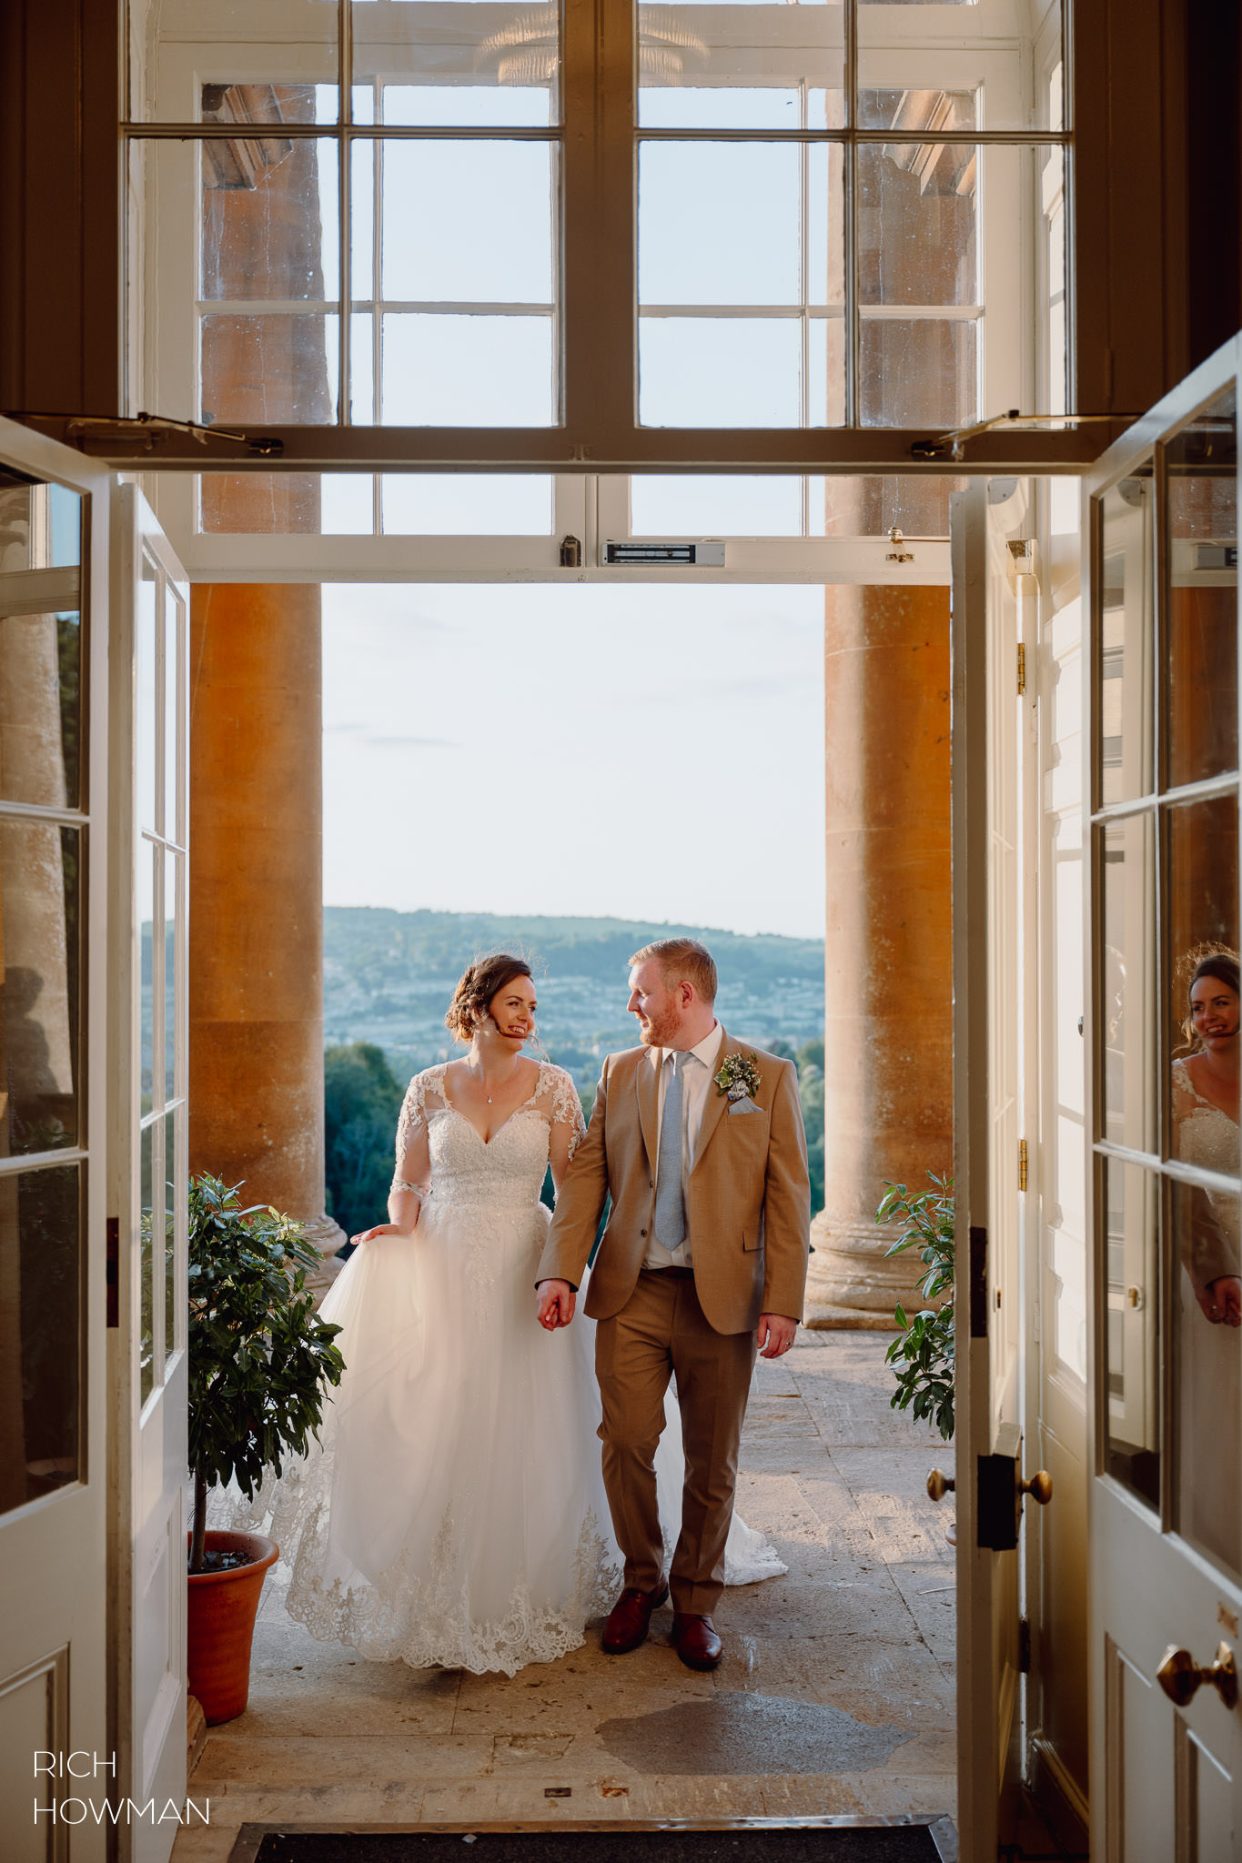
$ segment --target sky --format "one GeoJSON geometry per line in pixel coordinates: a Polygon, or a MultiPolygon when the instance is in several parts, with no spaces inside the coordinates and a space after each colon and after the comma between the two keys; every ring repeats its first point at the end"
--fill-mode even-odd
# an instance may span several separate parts
{"type": "Polygon", "coordinates": [[[324,895],[326,904],[679,921],[718,929],[822,937],[824,927],[823,592],[815,586],[333,585],[324,588],[324,895]]]}

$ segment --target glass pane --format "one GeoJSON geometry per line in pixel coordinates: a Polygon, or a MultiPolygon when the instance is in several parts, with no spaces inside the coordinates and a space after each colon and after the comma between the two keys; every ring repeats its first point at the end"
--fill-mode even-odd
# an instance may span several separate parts
{"type": "Polygon", "coordinates": [[[520,8],[470,4],[464,0],[453,6],[409,0],[400,5],[383,5],[374,0],[353,0],[352,21],[356,119],[402,125],[498,126],[551,124],[559,118],[560,7],[552,0],[520,8]],[[364,118],[359,111],[359,92],[370,93],[374,113],[364,118]]]}
{"type": "Polygon", "coordinates": [[[321,527],[323,535],[371,535],[374,530],[374,476],[366,473],[323,474],[322,485],[322,512],[321,527]]]}
{"type": "Polygon", "coordinates": [[[642,317],[639,324],[640,421],[643,425],[689,427],[795,427],[803,424],[801,318],[766,319],[691,317],[682,318],[642,317]]]}
{"type": "Polygon", "coordinates": [[[145,1114],[154,1106],[155,1000],[154,958],[155,880],[156,865],[161,859],[161,849],[152,841],[144,837],[138,841],[135,864],[136,904],[138,917],[140,948],[140,1040],[139,1045],[141,1110],[145,1114]]]}
{"type": "Polygon", "coordinates": [[[325,494],[323,475],[311,472],[264,472],[243,474],[209,473],[199,476],[200,530],[210,534],[321,534],[325,494]]]}
{"type": "Polygon", "coordinates": [[[0,1267],[5,1295],[0,1301],[0,1384],[4,1388],[5,1454],[0,1460],[0,1511],[7,1512],[78,1479],[81,1475],[79,1417],[82,1364],[80,1168],[72,1165],[0,1176],[0,1267]]]}
{"type": "Polygon", "coordinates": [[[139,1381],[140,1404],[145,1402],[154,1386],[154,1313],[153,1186],[157,1180],[159,1124],[155,1122],[142,1128],[140,1144],[140,1302],[139,1381]]]}
{"type": "Polygon", "coordinates": [[[646,127],[786,130],[836,128],[844,124],[844,27],[841,0],[824,4],[788,4],[788,0],[761,0],[745,6],[648,3],[644,0],[637,8],[637,65],[639,124],[646,127]]]}
{"type": "Polygon", "coordinates": [[[1234,1175],[1239,1169],[1237,1128],[1239,1029],[1237,985],[1238,917],[1238,809],[1235,795],[1174,807],[1168,813],[1167,967],[1173,988],[1168,1010],[1169,1051],[1173,1057],[1173,1115],[1169,1139],[1175,1156],[1234,1175]],[[1228,1150],[1222,1152],[1220,1119],[1194,1116],[1205,1109],[1228,1113],[1234,1121],[1228,1150]],[[1215,1134],[1211,1156],[1204,1151],[1209,1129],[1215,1134]]]}
{"type": "Polygon", "coordinates": [[[383,318],[382,422],[395,425],[548,426],[555,420],[554,333],[552,316],[397,314],[383,318]]]}
{"type": "Polygon", "coordinates": [[[164,1179],[165,1183],[164,1240],[164,1341],[165,1363],[178,1348],[177,1238],[186,1191],[181,1162],[181,1131],[184,1117],[182,1108],[174,1108],[164,1120],[164,1179]]]}
{"type": "Polygon", "coordinates": [[[553,527],[553,477],[540,474],[386,474],[381,478],[384,534],[549,536],[553,527]]]}
{"type": "Polygon", "coordinates": [[[1100,541],[1099,617],[1097,627],[1100,691],[1099,741],[1096,748],[1098,793],[1104,805],[1146,794],[1152,787],[1153,682],[1151,668],[1152,644],[1152,583],[1150,547],[1151,466],[1141,474],[1125,480],[1105,494],[1099,505],[1100,541]]]}
{"type": "Polygon", "coordinates": [[[645,143],[639,148],[638,247],[638,296],[643,307],[838,305],[843,298],[843,202],[840,149],[776,143],[645,143]]]}
{"type": "Polygon", "coordinates": [[[1169,681],[1169,783],[1175,785],[1196,781],[1238,767],[1237,580],[1237,435],[1235,394],[1232,387],[1167,447],[1169,559],[1168,627],[1169,681]]]}
{"type": "Polygon", "coordinates": [[[972,144],[896,145],[864,144],[858,150],[859,198],[859,293],[862,306],[973,307],[980,303],[977,227],[978,149],[972,144]]]}
{"type": "Polygon", "coordinates": [[[1154,1509],[1159,1506],[1160,1478],[1159,1393],[1159,1179],[1139,1166],[1108,1158],[1102,1165],[1102,1217],[1105,1227],[1107,1427],[1106,1470],[1154,1509]]]}
{"type": "Polygon", "coordinates": [[[162,577],[156,562],[144,553],[141,562],[135,620],[136,674],[134,735],[136,823],[139,829],[155,832],[157,825],[157,795],[159,787],[157,720],[163,702],[158,687],[162,592],[162,577]]]}
{"type": "Polygon", "coordinates": [[[799,536],[804,533],[803,480],[797,476],[637,474],[630,481],[631,530],[635,535],[655,537],[698,536],[799,536]]]}
{"type": "Polygon", "coordinates": [[[79,613],[4,615],[0,590],[0,793],[7,800],[61,809],[80,806],[80,754],[82,729],[81,630],[79,613]]]}
{"type": "Polygon", "coordinates": [[[186,611],[184,602],[174,587],[168,584],[166,591],[164,690],[165,706],[163,757],[164,779],[163,831],[166,838],[177,841],[183,840],[179,804],[179,775],[184,757],[184,700],[186,611]]]}
{"type": "Polygon", "coordinates": [[[82,559],[82,495],[50,482],[45,488],[34,488],[36,500],[41,489],[47,500],[48,564],[53,567],[79,566],[82,559]]]}
{"type": "Polygon", "coordinates": [[[337,331],[336,315],[271,313],[266,315],[206,315],[201,322],[202,419],[206,424],[261,423],[322,424],[336,419],[337,331]]]}
{"type": "MultiPolygon", "coordinates": [[[[1237,1578],[1242,1570],[1242,1284],[1239,1256],[1239,1202],[1237,1194],[1173,1185],[1173,1229],[1178,1262],[1174,1353],[1176,1457],[1175,1516],[1179,1532],[1237,1578]]],[[[1190,1119],[1203,1127],[1199,1148],[1211,1149],[1211,1131],[1215,1126],[1220,1152],[1233,1155],[1230,1170],[1237,1171],[1238,1124],[1221,1112],[1199,1108],[1190,1119]]]]}
{"type": "Polygon", "coordinates": [[[228,301],[247,303],[265,299],[336,304],[338,293],[338,244],[337,151],[334,141],[252,139],[233,141],[212,140],[201,143],[201,296],[209,302],[228,301]]]}
{"type": "Polygon", "coordinates": [[[1059,95],[1046,83],[1032,82],[1031,73],[1060,53],[1061,3],[1008,9],[1005,20],[1005,43],[991,37],[998,25],[994,8],[954,20],[947,26],[915,0],[877,5],[862,0],[859,13],[860,124],[865,128],[946,131],[975,125],[988,131],[1059,128],[1059,95]]]}
{"type": "Polygon", "coordinates": [[[1143,1152],[1156,1149],[1157,1022],[1154,1013],[1156,883],[1153,816],[1144,814],[1109,823],[1103,832],[1100,876],[1103,943],[1099,967],[1100,1023],[1096,1034],[1101,1058],[1105,1139],[1143,1152]]]}
{"type": "Polygon", "coordinates": [[[878,426],[949,427],[964,425],[979,417],[977,322],[931,318],[899,319],[869,317],[864,310],[861,322],[859,404],[861,424],[878,426]]]}
{"type": "Polygon", "coordinates": [[[886,536],[894,526],[902,531],[907,549],[921,538],[947,538],[949,534],[949,502],[952,495],[966,487],[968,480],[959,477],[869,476],[830,476],[818,482],[819,491],[814,493],[812,533],[833,536],[886,536]]]}
{"type": "Polygon", "coordinates": [[[335,120],[337,107],[338,20],[336,0],[182,0],[175,7],[152,0],[130,0],[131,113],[139,119],[182,122],[205,120],[275,123],[335,120]]]}
{"type": "Polygon", "coordinates": [[[43,822],[0,817],[0,923],[4,931],[0,972],[0,1150],[6,1155],[35,1153],[77,1145],[81,1138],[79,1062],[81,831],[43,822]]]}
{"type": "MultiPolygon", "coordinates": [[[[381,286],[385,301],[412,304],[507,304],[551,307],[554,297],[554,215],[555,151],[549,143],[433,141],[379,143],[375,156],[382,196],[381,286]]],[[[352,284],[355,302],[363,295],[360,277],[352,284]]]]}
{"type": "Polygon", "coordinates": [[[183,862],[183,856],[166,851],[164,856],[163,928],[164,948],[163,997],[164,1099],[171,1100],[178,1097],[176,1058],[180,997],[183,986],[177,967],[177,935],[180,907],[179,877],[183,862]]]}

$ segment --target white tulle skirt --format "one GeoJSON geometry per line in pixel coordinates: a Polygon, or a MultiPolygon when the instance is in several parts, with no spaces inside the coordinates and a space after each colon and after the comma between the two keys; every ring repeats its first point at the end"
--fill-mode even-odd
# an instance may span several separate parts
{"type": "MultiPolygon", "coordinates": [[[[548,1334],[534,1320],[533,1272],[549,1216],[541,1206],[437,1206],[426,1204],[416,1238],[380,1237],[357,1248],[323,1301],[320,1315],[336,1324],[346,1372],[325,1403],[319,1443],[247,1502],[234,1489],[211,1497],[210,1524],[245,1525],[271,1532],[291,1573],[286,1608],[317,1637],[350,1644],[364,1659],[514,1673],[526,1663],[549,1661],[581,1645],[588,1620],[610,1609],[623,1577],[600,1472],[599,1398],[593,1370],[594,1326],[580,1311],[570,1327],[548,1334]]],[[[680,1513],[682,1454],[678,1408],[671,1393],[656,1468],[665,1540],[675,1540],[680,1513]]],[[[726,1553],[726,1584],[748,1583],[785,1572],[772,1547],[735,1516],[726,1553]]]]}

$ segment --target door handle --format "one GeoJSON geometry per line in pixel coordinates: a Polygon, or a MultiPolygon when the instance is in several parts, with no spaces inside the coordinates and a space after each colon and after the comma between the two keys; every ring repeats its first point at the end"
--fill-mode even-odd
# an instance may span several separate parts
{"type": "Polygon", "coordinates": [[[930,1498],[935,1502],[941,1501],[947,1492],[955,1491],[955,1479],[947,1476],[937,1469],[933,1469],[929,1474],[927,1480],[927,1492],[930,1498]]]}
{"type": "Polygon", "coordinates": [[[1053,1483],[1050,1474],[1046,1471],[1041,1470],[1028,1479],[1019,1479],[1017,1483],[1018,1496],[1028,1495],[1041,1506],[1046,1506],[1051,1500],[1053,1493],[1053,1483]]]}
{"type": "Polygon", "coordinates": [[[1170,1645],[1156,1672],[1156,1679],[1168,1698],[1180,1707],[1186,1707],[1203,1683],[1213,1686],[1226,1708],[1232,1710],[1238,1701],[1238,1678],[1234,1654],[1226,1643],[1220,1642],[1211,1665],[1197,1665],[1188,1650],[1170,1645]]]}

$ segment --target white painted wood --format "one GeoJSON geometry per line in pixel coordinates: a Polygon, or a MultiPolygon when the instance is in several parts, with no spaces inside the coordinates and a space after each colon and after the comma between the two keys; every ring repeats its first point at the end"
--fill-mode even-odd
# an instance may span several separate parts
{"type": "MultiPolygon", "coordinates": [[[[77,1083],[82,1125],[80,1146],[52,1153],[57,1164],[78,1164],[85,1184],[82,1208],[80,1478],[0,1516],[0,1744],[0,1828],[5,1857],[37,1863],[104,1863],[106,1830],[92,1821],[75,1827],[33,1815],[36,1795],[44,1806],[77,1797],[102,1811],[115,1779],[108,1766],[114,1747],[109,1726],[106,1663],[108,1441],[107,1437],[106,1206],[107,987],[106,888],[108,792],[108,587],[110,474],[10,421],[0,420],[0,462],[40,481],[60,483],[82,496],[86,515],[81,583],[84,616],[82,809],[23,811],[81,828],[89,851],[81,924],[84,952],[80,1057],[86,1066],[77,1083]],[[76,1763],[89,1777],[35,1780],[34,1749],[54,1751],[60,1765],[72,1749],[90,1757],[76,1763]]],[[[27,1161],[5,1157],[0,1170],[6,1177],[27,1161]]],[[[6,612],[5,583],[0,576],[0,612],[6,612]]]]}
{"type": "MultiPolygon", "coordinates": [[[[1156,1686],[1156,1671],[1167,1649],[1183,1647],[1200,1663],[1209,1663],[1221,1641],[1242,1652],[1242,1586],[1176,1533],[1173,1424],[1177,1394],[1170,1386],[1171,1315],[1176,1317],[1178,1264],[1166,1257],[1161,1263],[1159,1359],[1165,1384],[1153,1413],[1163,1475],[1159,1511],[1142,1502],[1105,1471],[1109,1413],[1104,1342],[1109,1295],[1099,1169],[1087,1144],[1084,1175],[1089,1271],[1091,1442],[1089,1467],[1092,1855],[1114,1863],[1238,1863],[1242,1856],[1242,1709],[1229,1710],[1208,1686],[1180,1709],[1156,1686]]],[[[1091,540],[1095,502],[1142,463],[1161,442],[1239,375],[1242,341],[1235,339],[1192,374],[1105,455],[1085,484],[1084,583],[1092,597],[1100,581],[1100,550],[1091,540]]],[[[1107,1010],[1094,966],[1099,940],[1098,876],[1092,870],[1093,840],[1084,835],[1084,859],[1092,884],[1084,914],[1086,1079],[1099,1082],[1107,1010]]],[[[1187,1166],[1146,1158],[1113,1144],[1147,1186],[1148,1234],[1155,1234],[1160,1200],[1169,1178],[1194,1179],[1187,1166]]],[[[1090,794],[1092,733],[1099,723],[1099,679],[1092,677],[1082,764],[1084,792],[1090,794]]],[[[1109,1144],[1098,1109],[1093,1126],[1097,1151],[1109,1144]]],[[[1221,1466],[1219,1480],[1237,1485],[1239,1470],[1221,1466]]]]}
{"type": "MultiPolygon", "coordinates": [[[[112,711],[112,995],[111,1206],[119,1217],[121,1242],[120,1315],[113,1366],[113,1402],[116,1421],[115,1532],[117,1631],[115,1648],[118,1736],[132,1797],[182,1803],[186,1788],[185,1573],[186,1367],[186,1056],[187,1038],[186,829],[188,809],[188,581],[142,496],[130,485],[116,490],[112,711]],[[151,916],[150,1067],[143,1085],[142,925],[151,916]],[[143,1165],[145,1143],[151,1204],[149,1326],[144,1328],[143,1165]],[[165,963],[170,954],[175,966],[169,1031],[165,1027],[165,963]],[[165,1251],[164,1210],[172,1210],[171,1253],[165,1251]]],[[[120,1832],[120,1856],[129,1863],[165,1863],[177,1826],[145,1821],[120,1832]]]]}

